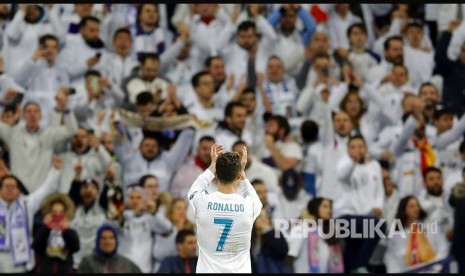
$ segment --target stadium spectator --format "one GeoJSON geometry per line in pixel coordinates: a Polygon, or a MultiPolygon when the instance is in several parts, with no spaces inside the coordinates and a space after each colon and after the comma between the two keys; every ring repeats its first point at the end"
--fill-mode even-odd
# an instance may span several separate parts
{"type": "Polygon", "coordinates": [[[197,256],[197,247],[196,236],[194,231],[189,229],[183,229],[177,233],[176,238],[176,247],[178,252],[176,256],[170,256],[165,258],[162,262],[158,273],[168,273],[189,274],[193,274],[196,270],[198,257],[197,256]]]}

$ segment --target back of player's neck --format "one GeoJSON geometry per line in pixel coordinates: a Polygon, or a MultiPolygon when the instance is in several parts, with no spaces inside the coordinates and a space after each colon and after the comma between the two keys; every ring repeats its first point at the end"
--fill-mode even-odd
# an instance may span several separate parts
{"type": "Polygon", "coordinates": [[[237,185],[236,187],[235,183],[230,183],[224,184],[220,182],[218,184],[218,191],[224,194],[233,194],[237,192],[237,185]]]}

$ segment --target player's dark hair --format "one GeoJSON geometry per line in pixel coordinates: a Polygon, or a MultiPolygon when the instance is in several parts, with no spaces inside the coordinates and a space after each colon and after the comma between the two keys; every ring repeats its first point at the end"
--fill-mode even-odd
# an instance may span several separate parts
{"type": "Polygon", "coordinates": [[[236,178],[238,174],[242,169],[241,162],[241,157],[239,153],[235,152],[227,152],[220,155],[219,156],[216,162],[216,174],[220,183],[224,184],[228,184],[233,182],[236,178]]]}

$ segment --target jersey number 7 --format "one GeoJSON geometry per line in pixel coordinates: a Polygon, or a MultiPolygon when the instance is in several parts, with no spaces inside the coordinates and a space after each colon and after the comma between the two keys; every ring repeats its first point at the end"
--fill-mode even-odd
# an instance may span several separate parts
{"type": "Polygon", "coordinates": [[[231,227],[233,223],[233,219],[221,218],[214,218],[214,224],[224,224],[225,226],[222,233],[216,249],[216,251],[223,251],[224,245],[229,234],[231,227]]]}

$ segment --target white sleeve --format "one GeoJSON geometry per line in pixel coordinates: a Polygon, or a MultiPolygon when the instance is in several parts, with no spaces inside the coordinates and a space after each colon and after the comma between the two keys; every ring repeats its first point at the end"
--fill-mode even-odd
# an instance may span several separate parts
{"type": "Polygon", "coordinates": [[[256,23],[257,28],[262,35],[268,39],[272,41],[275,41],[277,38],[276,32],[269,22],[264,16],[261,15],[257,18],[256,23]]]}
{"type": "Polygon", "coordinates": [[[376,181],[375,186],[375,191],[373,205],[376,209],[377,208],[383,209],[384,205],[385,197],[384,187],[382,177],[382,171],[380,166],[378,162],[374,161],[375,166],[374,171],[378,176],[373,179],[376,181]]]}
{"type": "Polygon", "coordinates": [[[203,172],[203,173],[199,175],[192,185],[188,193],[188,198],[191,205],[194,211],[195,212],[196,212],[199,199],[199,192],[204,191],[206,190],[208,186],[215,177],[214,173],[208,169],[203,172]]]}
{"type": "Polygon", "coordinates": [[[450,41],[449,45],[447,49],[447,56],[450,60],[454,61],[457,60],[460,54],[463,44],[465,41],[465,21],[462,21],[462,22],[459,27],[452,32],[452,37],[450,41]]]}
{"type": "Polygon", "coordinates": [[[53,193],[58,191],[60,183],[59,179],[60,179],[61,172],[52,167],[49,172],[46,179],[39,189],[32,193],[27,197],[28,204],[30,208],[28,211],[34,214],[38,211],[42,202],[44,198],[53,193]]]}
{"type": "Polygon", "coordinates": [[[407,146],[409,140],[412,136],[415,130],[416,125],[417,121],[413,116],[409,116],[403,127],[402,131],[400,135],[399,139],[395,140],[393,145],[392,146],[392,153],[393,151],[395,157],[397,158],[399,157],[403,154],[404,150],[407,146]]]}
{"type": "Polygon", "coordinates": [[[339,108],[340,104],[348,92],[348,85],[344,82],[336,86],[331,89],[331,94],[330,92],[328,103],[329,106],[331,111],[335,111],[339,110],[339,108]]]}
{"type": "Polygon", "coordinates": [[[439,135],[436,140],[435,140],[433,145],[437,150],[441,150],[445,149],[448,145],[458,139],[465,131],[465,115],[463,115],[457,124],[451,129],[439,135]]]}
{"type": "Polygon", "coordinates": [[[245,185],[246,189],[246,193],[245,196],[246,198],[249,197],[252,199],[253,207],[253,216],[254,220],[258,217],[261,212],[263,205],[254,188],[248,179],[245,179],[241,181],[242,186],[243,185],[245,185]]]}
{"type": "Polygon", "coordinates": [[[307,86],[301,92],[297,100],[296,107],[298,112],[303,115],[309,114],[314,102],[313,90],[311,87],[307,86]]]}
{"type": "Polygon", "coordinates": [[[355,168],[355,164],[354,160],[347,155],[344,155],[337,163],[336,171],[338,180],[346,182],[349,182],[351,176],[355,168]]]}
{"type": "Polygon", "coordinates": [[[162,204],[158,209],[155,215],[152,216],[152,222],[151,226],[153,231],[158,234],[166,234],[171,232],[173,228],[172,225],[171,221],[167,219],[165,215],[166,213],[166,207],[162,204]]]}
{"type": "Polygon", "coordinates": [[[290,229],[289,239],[287,239],[288,245],[288,251],[287,255],[296,258],[300,255],[301,250],[304,243],[301,238],[299,234],[300,234],[302,230],[300,229],[302,226],[300,223],[295,225],[290,229]]]}

